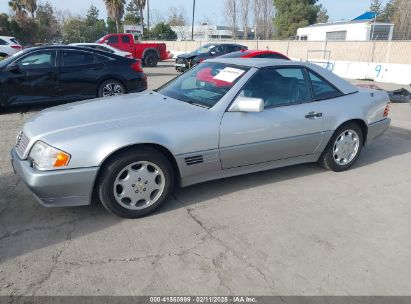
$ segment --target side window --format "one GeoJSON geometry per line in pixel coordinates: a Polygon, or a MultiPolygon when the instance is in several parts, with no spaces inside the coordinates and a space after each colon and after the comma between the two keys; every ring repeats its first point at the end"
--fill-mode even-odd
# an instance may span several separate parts
{"type": "Polygon", "coordinates": [[[224,53],[225,49],[225,46],[223,45],[216,45],[213,51],[217,53],[215,54],[220,54],[224,53]]]}
{"type": "Polygon", "coordinates": [[[0,45],[7,45],[8,44],[5,40],[1,39],[0,40],[0,45]]]}
{"type": "Polygon", "coordinates": [[[94,58],[93,54],[84,52],[64,51],[60,54],[62,54],[62,66],[77,66],[94,64],[94,58]]]}
{"type": "Polygon", "coordinates": [[[130,42],[130,37],[128,36],[121,36],[121,39],[122,43],[129,44],[130,42]]]}
{"type": "Polygon", "coordinates": [[[110,36],[106,41],[108,42],[106,43],[113,44],[117,44],[118,42],[118,36],[110,36]]]}
{"type": "Polygon", "coordinates": [[[311,81],[313,91],[314,99],[317,100],[333,98],[338,97],[342,95],[342,93],[327,81],[313,73],[314,72],[309,71],[308,73],[311,81]]]}
{"type": "Polygon", "coordinates": [[[226,46],[226,52],[229,53],[237,51],[240,51],[241,50],[241,46],[235,45],[228,45],[230,46],[226,46]]]}
{"type": "Polygon", "coordinates": [[[23,69],[33,69],[50,68],[55,67],[55,64],[56,52],[52,50],[48,51],[41,51],[30,54],[24,57],[16,62],[22,70],[23,69]]]}
{"type": "Polygon", "coordinates": [[[20,43],[17,39],[13,38],[12,38],[9,40],[18,45],[20,45],[20,43]]]}
{"type": "Polygon", "coordinates": [[[259,70],[245,86],[240,94],[247,97],[260,98],[264,100],[265,108],[293,105],[312,101],[309,85],[305,79],[303,70],[300,68],[270,68],[259,70]]]}

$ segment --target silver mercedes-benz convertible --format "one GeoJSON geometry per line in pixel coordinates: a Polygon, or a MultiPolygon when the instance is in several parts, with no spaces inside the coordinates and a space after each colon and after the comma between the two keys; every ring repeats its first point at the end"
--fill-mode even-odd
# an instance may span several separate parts
{"type": "Polygon", "coordinates": [[[15,171],[29,187],[39,202],[45,206],[72,206],[87,205],[97,199],[111,212],[124,218],[135,218],[150,213],[166,201],[175,186],[185,186],[210,180],[302,163],[318,161],[324,168],[343,172],[356,162],[364,146],[383,133],[389,126],[389,98],[385,92],[358,88],[317,65],[307,63],[266,59],[214,59],[202,63],[156,90],[59,106],[40,112],[26,123],[12,152],[12,163],[15,171]]]}

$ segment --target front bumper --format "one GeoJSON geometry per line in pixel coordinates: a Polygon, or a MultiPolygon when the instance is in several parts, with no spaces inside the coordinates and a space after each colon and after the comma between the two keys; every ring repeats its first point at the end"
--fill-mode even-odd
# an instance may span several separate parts
{"type": "Polygon", "coordinates": [[[14,171],[22,180],[26,184],[40,204],[47,207],[59,207],[78,206],[89,205],[91,201],[94,184],[98,171],[98,167],[75,169],[56,170],[50,171],[40,171],[31,167],[27,160],[21,160],[13,149],[11,152],[11,161],[14,171]]]}
{"type": "Polygon", "coordinates": [[[391,118],[386,118],[382,120],[368,125],[368,132],[367,136],[366,145],[370,144],[371,143],[377,138],[381,136],[389,127],[391,122],[391,118]]]}

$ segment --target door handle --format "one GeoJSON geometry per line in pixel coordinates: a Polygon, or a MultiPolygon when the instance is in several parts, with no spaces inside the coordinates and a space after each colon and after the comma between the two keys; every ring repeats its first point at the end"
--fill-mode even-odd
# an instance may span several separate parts
{"type": "Polygon", "coordinates": [[[313,112],[309,112],[306,116],[305,114],[305,118],[309,119],[313,119],[322,117],[323,115],[323,113],[316,112],[312,111],[313,112]]]}

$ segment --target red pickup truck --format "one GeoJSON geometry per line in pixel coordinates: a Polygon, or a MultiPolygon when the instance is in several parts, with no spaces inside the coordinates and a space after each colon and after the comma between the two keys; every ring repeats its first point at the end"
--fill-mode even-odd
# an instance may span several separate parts
{"type": "Polygon", "coordinates": [[[168,55],[165,43],[142,43],[134,40],[134,36],[131,34],[109,34],[97,40],[97,43],[103,44],[107,44],[120,50],[132,53],[134,58],[140,59],[145,66],[154,67],[156,66],[159,60],[164,60],[168,59],[168,55]]]}

